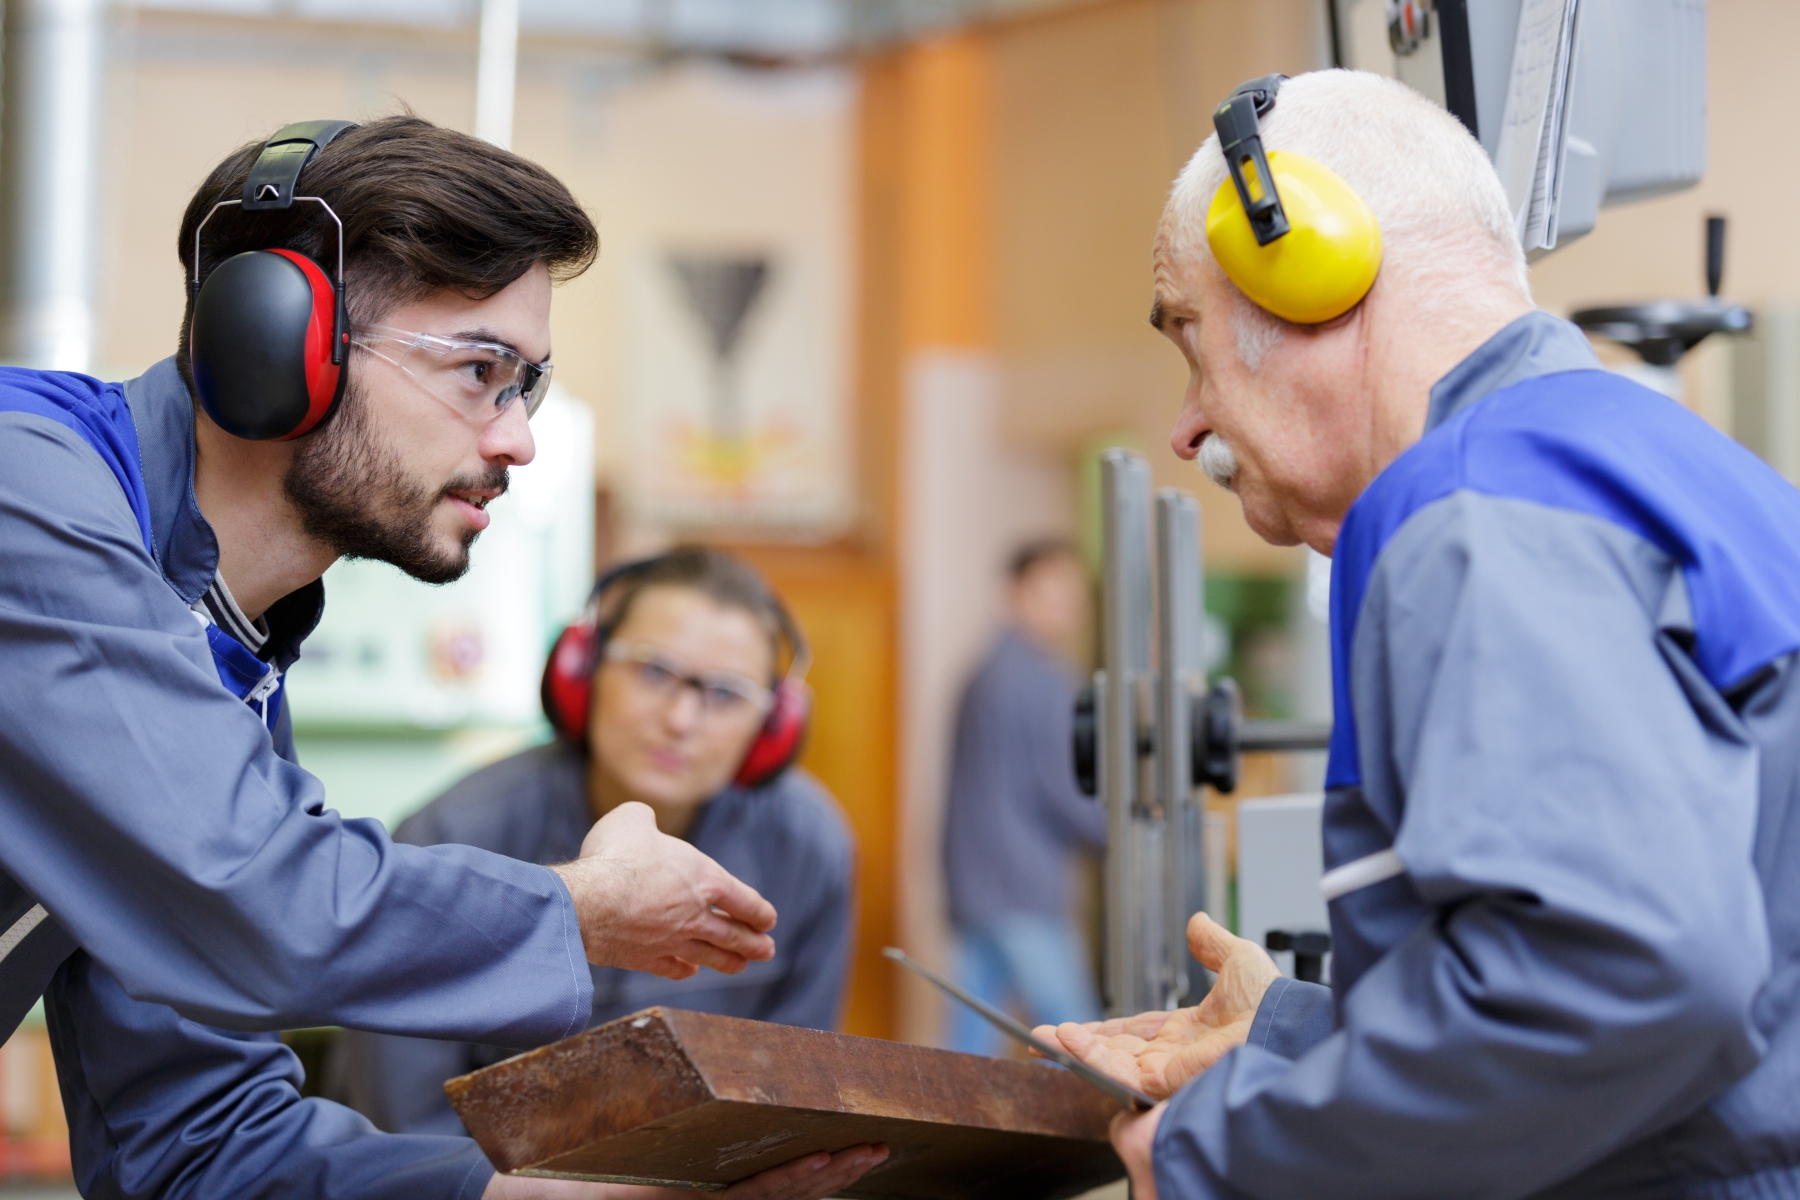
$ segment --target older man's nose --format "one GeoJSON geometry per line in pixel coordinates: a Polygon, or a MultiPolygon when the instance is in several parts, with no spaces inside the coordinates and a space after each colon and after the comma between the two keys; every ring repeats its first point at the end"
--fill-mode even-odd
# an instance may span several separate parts
{"type": "Polygon", "coordinates": [[[1197,407],[1190,405],[1181,412],[1171,434],[1171,446],[1176,455],[1185,460],[1192,460],[1198,455],[1200,443],[1210,430],[1210,425],[1197,407]]]}

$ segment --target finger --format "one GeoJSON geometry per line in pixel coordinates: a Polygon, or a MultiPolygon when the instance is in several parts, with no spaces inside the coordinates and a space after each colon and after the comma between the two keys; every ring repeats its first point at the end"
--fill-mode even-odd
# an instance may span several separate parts
{"type": "Polygon", "coordinates": [[[1158,1200],[1151,1160],[1151,1151],[1157,1128],[1165,1106],[1159,1105],[1145,1113],[1126,1112],[1116,1115],[1111,1123],[1110,1136],[1115,1150],[1128,1169],[1132,1200],[1158,1200]]]}
{"type": "Polygon", "coordinates": [[[889,1152],[885,1145],[856,1147],[833,1156],[830,1164],[818,1172],[815,1180],[810,1182],[804,1191],[797,1190],[782,1200],[823,1200],[827,1197],[836,1196],[887,1159],[889,1152]]]}
{"type": "Polygon", "coordinates": [[[724,1194],[725,1200],[820,1200],[847,1186],[887,1157],[887,1147],[861,1145],[832,1154],[818,1153],[764,1171],[727,1189],[724,1194]]]}
{"type": "Polygon", "coordinates": [[[1194,957],[1210,970],[1216,972],[1220,970],[1240,939],[1214,921],[1205,912],[1193,914],[1187,926],[1187,938],[1190,950],[1194,957]]]}
{"type": "Polygon", "coordinates": [[[1059,1025],[1054,1029],[1055,1041],[1060,1043],[1070,1053],[1079,1058],[1084,1058],[1086,1054],[1098,1041],[1096,1032],[1081,1024],[1070,1022],[1059,1025]]]}
{"type": "Polygon", "coordinates": [[[764,933],[775,926],[777,918],[776,908],[754,889],[736,878],[715,863],[710,863],[713,869],[703,883],[709,904],[756,933],[764,933]]]}
{"type": "Polygon", "coordinates": [[[697,974],[698,969],[693,963],[671,956],[664,956],[654,960],[643,968],[648,973],[667,979],[675,981],[685,980],[697,974]]]}
{"type": "Polygon", "coordinates": [[[690,938],[678,947],[680,957],[700,967],[705,967],[724,974],[738,974],[749,964],[743,956],[722,950],[706,942],[690,938]]]}
{"type": "Polygon", "coordinates": [[[716,912],[709,912],[687,931],[689,936],[731,954],[753,961],[765,961],[773,957],[776,943],[770,936],[716,912]]]}

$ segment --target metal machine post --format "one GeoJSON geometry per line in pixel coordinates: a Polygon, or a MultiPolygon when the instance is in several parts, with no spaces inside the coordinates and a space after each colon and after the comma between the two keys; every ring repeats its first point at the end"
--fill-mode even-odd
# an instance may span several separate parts
{"type": "Polygon", "coordinates": [[[1162,922],[1160,840],[1162,830],[1140,748],[1152,713],[1151,643],[1154,609],[1152,592],[1143,585],[1150,573],[1150,471],[1143,458],[1115,449],[1104,454],[1101,466],[1104,521],[1103,652],[1108,671],[1100,694],[1098,752],[1100,793],[1108,814],[1109,839],[1104,868],[1105,912],[1105,989],[1111,1013],[1132,1013],[1162,1007],[1160,926],[1162,922]]]}
{"type": "Polygon", "coordinates": [[[1193,496],[1175,489],[1160,489],[1156,496],[1158,646],[1156,761],[1159,799],[1164,819],[1164,959],[1167,964],[1164,1007],[1173,1007],[1206,990],[1198,976],[1202,970],[1188,955],[1185,930],[1189,916],[1205,907],[1204,813],[1193,771],[1192,710],[1203,700],[1206,689],[1204,639],[1204,590],[1198,503],[1193,496]]]}
{"type": "Polygon", "coordinates": [[[1197,1001],[1209,984],[1186,948],[1185,927],[1190,915],[1205,908],[1204,812],[1197,793],[1204,784],[1226,793],[1234,789],[1240,751],[1323,749],[1328,742],[1329,726],[1242,721],[1235,682],[1223,678],[1209,687],[1205,678],[1203,578],[1198,501],[1188,493],[1165,488],[1152,499],[1148,463],[1128,451],[1111,450],[1101,460],[1104,548],[1102,670],[1076,707],[1075,769],[1084,791],[1099,793],[1108,813],[1109,840],[1104,869],[1104,982],[1111,1015],[1170,1009],[1197,1001]]]}

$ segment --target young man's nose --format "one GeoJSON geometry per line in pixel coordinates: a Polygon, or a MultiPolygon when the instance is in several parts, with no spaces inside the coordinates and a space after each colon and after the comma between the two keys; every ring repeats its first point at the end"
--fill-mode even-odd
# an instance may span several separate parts
{"type": "Polygon", "coordinates": [[[483,430],[479,445],[480,452],[484,461],[505,466],[525,466],[535,459],[535,443],[524,404],[515,400],[483,430]]]}

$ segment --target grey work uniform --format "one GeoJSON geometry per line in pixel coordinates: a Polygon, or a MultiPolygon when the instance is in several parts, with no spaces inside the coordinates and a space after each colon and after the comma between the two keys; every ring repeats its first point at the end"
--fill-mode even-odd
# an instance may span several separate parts
{"type": "Polygon", "coordinates": [[[43,994],[78,1184],[86,1197],[478,1197],[493,1170],[468,1139],[384,1136],[347,1108],[299,1098],[300,1065],[274,1034],[245,1031],[328,1023],[530,1046],[581,1030],[592,1008],[592,986],[568,890],[544,867],[461,846],[422,849],[392,842],[378,822],[341,819],[294,757],[278,678],[318,619],[324,592],[316,583],[276,603],[265,617],[259,656],[221,625],[217,543],[193,496],[193,405],[172,361],[123,386],[63,373],[0,370],[0,858],[0,1036],[43,994]]]}
{"type": "Polygon", "coordinates": [[[1434,386],[1425,436],[1382,472],[1350,509],[1334,548],[1331,613],[1336,714],[1323,824],[1333,946],[1333,989],[1283,980],[1263,997],[1247,1042],[1172,1098],[1157,1132],[1153,1159],[1162,1200],[1226,1197],[1442,1198],[1619,1197],[1766,1200],[1800,1195],[1800,494],[1757,459],[1670,400],[1601,369],[1575,327],[1539,312],[1510,324],[1434,386]]]}

